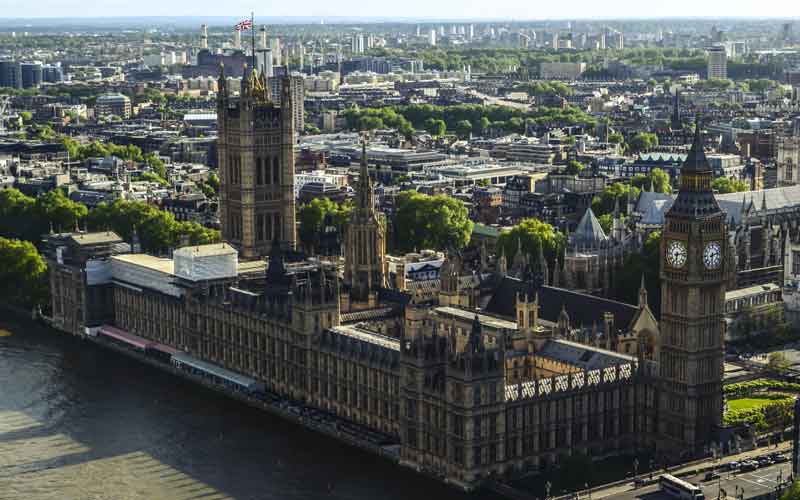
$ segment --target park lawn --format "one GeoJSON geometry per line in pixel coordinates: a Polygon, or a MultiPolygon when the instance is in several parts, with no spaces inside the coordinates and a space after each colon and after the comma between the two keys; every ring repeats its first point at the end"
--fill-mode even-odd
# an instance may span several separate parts
{"type": "Polygon", "coordinates": [[[767,394],[769,395],[751,397],[731,399],[727,401],[729,411],[760,408],[773,402],[777,399],[781,399],[780,395],[772,394],[767,394]]]}

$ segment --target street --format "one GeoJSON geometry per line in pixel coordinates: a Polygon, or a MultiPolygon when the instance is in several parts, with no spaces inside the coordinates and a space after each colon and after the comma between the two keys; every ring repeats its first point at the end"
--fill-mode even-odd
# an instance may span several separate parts
{"type": "MultiPolygon", "coordinates": [[[[743,473],[721,473],[720,480],[703,481],[704,474],[680,478],[702,487],[706,499],[714,499],[718,497],[718,490],[720,486],[726,493],[729,498],[733,498],[736,493],[743,490],[745,499],[775,491],[779,474],[784,481],[791,473],[791,462],[786,462],[743,473]]],[[[658,484],[654,484],[639,489],[622,492],[614,492],[606,496],[593,495],[593,498],[633,499],[640,498],[650,500],[667,500],[673,497],[660,492],[658,484]]]]}

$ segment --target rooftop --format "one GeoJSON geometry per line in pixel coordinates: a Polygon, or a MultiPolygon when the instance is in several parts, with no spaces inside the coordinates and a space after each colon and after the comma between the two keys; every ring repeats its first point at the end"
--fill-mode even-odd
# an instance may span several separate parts
{"type": "Polygon", "coordinates": [[[340,335],[356,339],[365,342],[377,345],[391,350],[400,351],[400,341],[397,339],[375,333],[359,327],[358,325],[348,325],[331,328],[331,331],[340,335]]]}
{"type": "Polygon", "coordinates": [[[125,254],[112,257],[117,260],[156,271],[167,274],[174,275],[174,263],[172,259],[153,256],[146,254],[125,254]]]}
{"type": "Polygon", "coordinates": [[[637,360],[634,357],[598,348],[560,339],[547,341],[537,353],[539,355],[565,362],[574,366],[579,367],[585,370],[590,370],[628,363],[633,363],[637,360]]]}
{"type": "Polygon", "coordinates": [[[204,245],[192,246],[183,247],[175,250],[174,254],[184,256],[197,258],[198,257],[207,257],[223,255],[228,255],[238,252],[233,247],[223,242],[204,245]]]}
{"type": "MultiPolygon", "coordinates": [[[[478,313],[477,316],[481,325],[490,327],[496,329],[501,329],[516,330],[517,324],[513,322],[499,318],[478,313]]],[[[447,306],[435,308],[437,313],[439,313],[454,316],[469,322],[473,321],[476,315],[475,312],[447,306]]]]}
{"type": "Polygon", "coordinates": [[[117,243],[122,242],[122,238],[112,231],[102,231],[104,232],[81,233],[72,233],[70,239],[72,241],[81,246],[88,245],[93,245],[117,243]]]}

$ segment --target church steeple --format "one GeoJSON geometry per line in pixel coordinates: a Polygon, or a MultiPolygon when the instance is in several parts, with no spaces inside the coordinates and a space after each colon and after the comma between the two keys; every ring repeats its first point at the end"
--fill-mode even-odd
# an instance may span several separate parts
{"type": "Polygon", "coordinates": [[[357,207],[358,215],[365,220],[374,217],[375,213],[375,198],[374,187],[370,178],[368,170],[367,153],[367,140],[365,135],[362,139],[362,149],[359,174],[359,178],[357,186],[357,207]]]}
{"type": "Polygon", "coordinates": [[[645,284],[645,278],[644,273],[642,273],[640,286],[638,294],[638,305],[640,308],[644,307],[648,305],[648,293],[645,284]]]}
{"type": "Polygon", "coordinates": [[[367,169],[366,136],[362,143],[362,154],[359,179],[357,185],[356,203],[351,220],[346,229],[345,260],[344,282],[349,289],[349,303],[343,309],[349,310],[353,307],[375,307],[377,303],[377,293],[379,289],[386,286],[386,233],[384,217],[376,211],[374,188],[367,169]]]}

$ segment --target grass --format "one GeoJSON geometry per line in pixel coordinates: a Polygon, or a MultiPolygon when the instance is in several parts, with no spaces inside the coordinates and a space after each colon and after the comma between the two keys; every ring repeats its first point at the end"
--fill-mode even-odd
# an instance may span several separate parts
{"type": "Polygon", "coordinates": [[[729,411],[760,408],[773,402],[776,400],[785,398],[785,395],[779,394],[766,394],[762,396],[754,396],[742,398],[731,399],[727,401],[729,411]]]}

